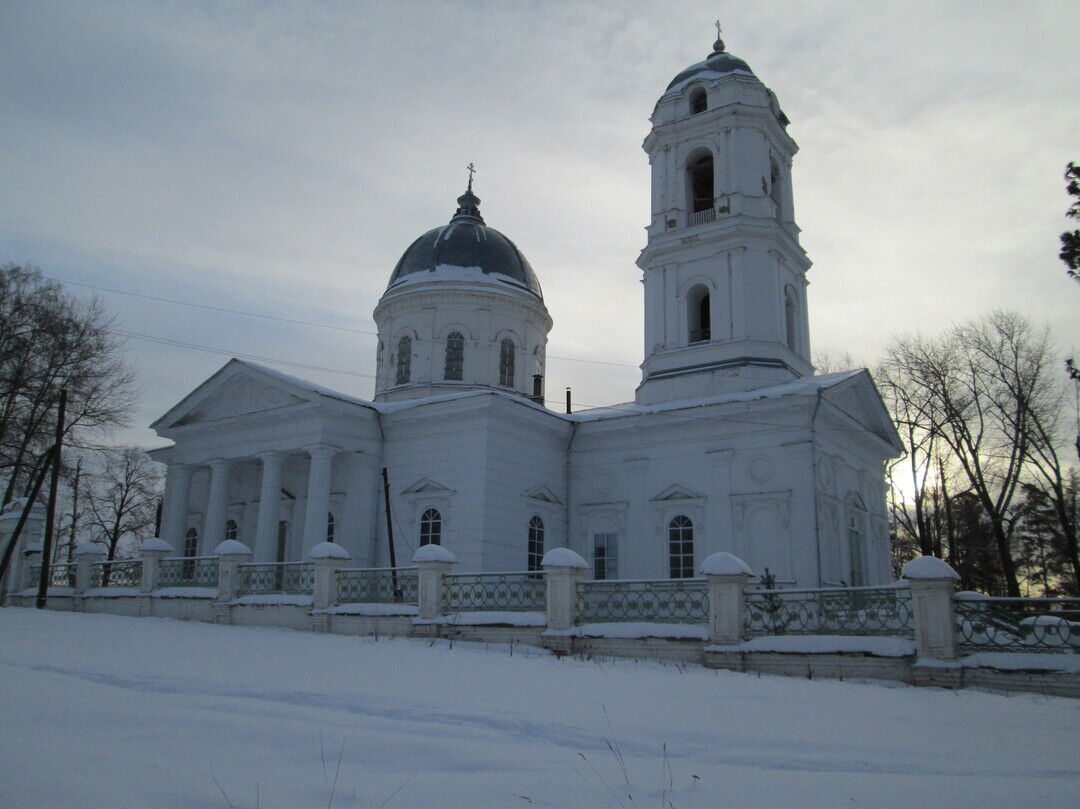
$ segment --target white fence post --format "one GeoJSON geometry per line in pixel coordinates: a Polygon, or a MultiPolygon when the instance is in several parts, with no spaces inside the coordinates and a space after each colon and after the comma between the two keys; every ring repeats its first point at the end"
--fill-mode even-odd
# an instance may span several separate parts
{"type": "Polygon", "coordinates": [[[218,602],[229,602],[236,598],[239,586],[239,565],[252,559],[252,551],[245,545],[236,540],[225,540],[215,548],[214,553],[218,558],[218,602]]]}
{"type": "Polygon", "coordinates": [[[545,554],[541,563],[545,573],[546,591],[547,629],[552,630],[567,630],[573,627],[577,616],[577,584],[588,573],[589,565],[580,555],[568,548],[555,548],[545,554]]]}
{"type": "Polygon", "coordinates": [[[152,537],[142,542],[139,549],[142,562],[141,570],[140,593],[146,595],[152,593],[158,586],[160,579],[160,564],[162,559],[173,552],[173,548],[165,541],[157,537],[152,537]]]}
{"type": "Polygon", "coordinates": [[[700,572],[707,580],[710,609],[709,624],[710,643],[720,645],[733,645],[741,642],[746,609],[746,593],[748,581],[753,574],[748,565],[739,558],[727,552],[720,552],[711,555],[704,560],[700,572]]]}
{"type": "Polygon", "coordinates": [[[313,610],[324,610],[337,605],[337,570],[345,565],[351,558],[347,551],[339,544],[324,541],[315,545],[309,553],[314,565],[313,610]]]}
{"type": "Polygon", "coordinates": [[[420,619],[431,620],[436,618],[443,612],[443,578],[457,561],[453,553],[438,545],[427,544],[420,547],[413,556],[413,561],[418,567],[418,615],[420,619]]]}
{"type": "Polygon", "coordinates": [[[86,543],[76,547],[74,553],[76,561],[76,573],[75,594],[81,595],[91,588],[94,565],[105,560],[108,553],[106,546],[96,543],[86,543]]]}
{"type": "Polygon", "coordinates": [[[958,651],[956,616],[954,600],[955,585],[960,577],[953,568],[940,559],[930,556],[921,556],[908,562],[903,569],[902,578],[907,581],[911,590],[914,616],[916,649],[919,655],[944,660],[956,660],[958,651]]]}

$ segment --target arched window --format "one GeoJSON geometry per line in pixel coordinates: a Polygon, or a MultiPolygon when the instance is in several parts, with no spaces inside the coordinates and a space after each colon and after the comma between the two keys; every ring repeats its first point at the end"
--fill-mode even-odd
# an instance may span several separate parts
{"type": "Polygon", "coordinates": [[[226,521],[225,532],[225,540],[237,540],[239,534],[237,521],[230,519],[226,521]]]}
{"type": "Polygon", "coordinates": [[[188,559],[181,564],[181,577],[184,579],[193,579],[195,572],[195,562],[189,558],[197,556],[198,546],[198,531],[193,527],[187,531],[184,539],[182,556],[188,559]]]}
{"type": "Polygon", "coordinates": [[[782,186],[780,170],[778,165],[775,159],[770,159],[770,190],[769,195],[774,202],[776,207],[776,215],[778,219],[782,218],[782,186]]]}
{"type": "Polygon", "coordinates": [[[788,347],[794,352],[798,352],[798,297],[792,285],[786,285],[784,291],[785,337],[788,347]]]}
{"type": "Polygon", "coordinates": [[[335,518],[332,512],[328,514],[327,524],[326,541],[333,543],[335,540],[335,518]]]}
{"type": "Polygon", "coordinates": [[[410,382],[411,372],[412,342],[412,338],[406,335],[400,338],[398,345],[397,363],[396,372],[396,384],[406,384],[410,382]]]}
{"type": "Polygon", "coordinates": [[[444,369],[444,380],[462,380],[463,376],[464,342],[464,337],[460,332],[454,331],[447,336],[444,369]]]}
{"type": "Polygon", "coordinates": [[[500,378],[499,385],[506,387],[513,387],[514,383],[515,369],[515,346],[511,339],[507,338],[502,340],[500,352],[500,378]]]}
{"type": "Polygon", "coordinates": [[[712,154],[705,154],[687,164],[687,179],[690,196],[689,202],[691,213],[714,210],[714,182],[713,159],[712,154]]]}
{"type": "Polygon", "coordinates": [[[441,537],[442,519],[439,511],[433,508],[429,508],[423,512],[420,522],[420,545],[432,544],[441,545],[441,537]]]}
{"type": "Polygon", "coordinates": [[[708,288],[699,284],[691,288],[687,294],[687,305],[688,343],[694,343],[707,341],[711,340],[711,320],[710,297],[708,288]]]}
{"type": "Polygon", "coordinates": [[[183,557],[193,557],[197,555],[198,545],[198,531],[193,527],[186,532],[183,547],[183,557]]]}
{"type": "Polygon", "coordinates": [[[527,571],[541,571],[541,563],[544,553],[544,523],[540,516],[534,515],[529,522],[528,535],[527,571]]]}
{"type": "Polygon", "coordinates": [[[683,515],[678,515],[669,522],[668,532],[669,544],[670,577],[674,579],[694,577],[693,523],[689,518],[683,515]]]}
{"type": "Polygon", "coordinates": [[[706,111],[707,107],[707,95],[706,91],[702,86],[694,89],[690,95],[689,102],[689,109],[691,115],[697,114],[706,111]]]}

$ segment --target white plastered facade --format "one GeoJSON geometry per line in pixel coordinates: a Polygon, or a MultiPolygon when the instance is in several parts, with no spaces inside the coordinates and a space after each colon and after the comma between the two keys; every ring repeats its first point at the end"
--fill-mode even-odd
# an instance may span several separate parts
{"type": "Polygon", "coordinates": [[[333,536],[361,567],[390,564],[390,526],[397,564],[407,564],[437,511],[439,541],[457,555],[460,571],[525,570],[531,520],[541,518],[545,548],[567,546],[592,560],[598,542],[614,544],[617,563],[608,573],[625,579],[671,576],[671,526],[677,517],[692,524],[694,570],[711,552],[730,551],[786,586],[881,583],[890,577],[883,463],[900,452],[899,440],[867,371],[814,376],[810,365],[806,273],[810,263],[798,243],[790,184],[790,161],[796,150],[774,96],[747,70],[704,70],[669,87],[658,103],[645,147],[652,167],[653,197],[648,243],[639,258],[645,294],[645,362],[635,402],[576,414],[555,413],[532,400],[553,321],[539,292],[475,267],[439,267],[392,284],[374,312],[380,338],[375,401],[356,399],[252,363],[232,360],[152,425],[174,444],[153,454],[169,467],[162,535],[178,551],[193,532],[198,553],[210,553],[232,520],[257,561],[299,561],[327,535],[328,514],[334,515],[333,536]],[[714,170],[712,204],[698,212],[686,186],[688,162],[708,153],[714,170]],[[447,337],[456,332],[464,337],[461,379],[445,379],[447,337]],[[411,339],[408,380],[399,382],[401,336],[411,339]],[[514,346],[513,380],[500,375],[505,340],[514,346]],[[704,90],[708,108],[691,113],[688,100],[704,90]],[[391,518],[387,521],[382,473],[387,471],[391,518]]]}

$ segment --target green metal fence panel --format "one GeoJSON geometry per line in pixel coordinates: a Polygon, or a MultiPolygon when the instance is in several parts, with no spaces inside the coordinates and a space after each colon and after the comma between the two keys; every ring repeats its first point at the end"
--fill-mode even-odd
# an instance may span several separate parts
{"type": "Polygon", "coordinates": [[[371,569],[351,568],[343,568],[336,571],[337,589],[337,602],[341,604],[352,603],[387,603],[418,604],[418,574],[416,568],[375,568],[371,569]]]}
{"type": "Polygon", "coordinates": [[[960,597],[955,600],[960,650],[967,653],[994,651],[1037,653],[1080,653],[1080,598],[987,598],[973,599],[960,597]]]}
{"type": "Polygon", "coordinates": [[[608,580],[580,582],[578,586],[577,611],[579,623],[638,621],[642,622],[708,624],[710,607],[706,580],[702,579],[668,579],[664,580],[608,580]]]}
{"type": "Polygon", "coordinates": [[[239,595],[283,594],[310,595],[314,592],[314,565],[310,563],[253,563],[239,565],[239,595]]]}
{"type": "Polygon", "coordinates": [[[195,587],[216,588],[218,584],[218,558],[211,556],[198,557],[168,558],[161,560],[159,574],[158,587],[195,587]]]}
{"type": "Polygon", "coordinates": [[[483,573],[448,575],[443,578],[445,609],[450,612],[477,611],[546,611],[546,587],[543,574],[536,572],[512,572],[508,573],[483,573]]]}
{"type": "Polygon", "coordinates": [[[854,587],[830,589],[750,591],[747,596],[744,632],[746,637],[782,635],[842,635],[914,637],[914,622],[909,589],[893,587],[854,587]]]}
{"type": "Polygon", "coordinates": [[[92,564],[91,587],[96,588],[114,587],[135,588],[139,587],[141,580],[142,560],[115,560],[92,564]]]}

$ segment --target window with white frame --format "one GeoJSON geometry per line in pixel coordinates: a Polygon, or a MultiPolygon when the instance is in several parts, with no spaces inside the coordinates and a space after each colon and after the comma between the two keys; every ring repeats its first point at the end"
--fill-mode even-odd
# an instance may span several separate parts
{"type": "Polygon", "coordinates": [[[420,527],[419,542],[421,546],[429,544],[441,545],[442,520],[440,512],[434,508],[428,508],[422,513],[420,521],[420,527]]]}
{"type": "Polygon", "coordinates": [[[406,384],[410,382],[411,373],[412,341],[411,337],[407,335],[401,337],[398,344],[398,348],[396,372],[396,384],[406,384]]]}
{"type": "Polygon", "coordinates": [[[865,582],[863,556],[864,552],[861,527],[858,514],[850,514],[848,522],[848,538],[850,562],[850,586],[862,586],[865,582]]]}
{"type": "Polygon", "coordinates": [[[226,521],[225,532],[225,540],[238,540],[239,531],[237,521],[230,519],[226,521]]]}
{"type": "Polygon", "coordinates": [[[541,571],[541,564],[544,553],[544,535],[545,529],[543,519],[538,515],[534,515],[529,522],[528,534],[527,571],[541,571]]]}
{"type": "Polygon", "coordinates": [[[444,374],[444,380],[463,380],[464,341],[464,337],[460,332],[454,331],[447,336],[445,353],[444,374]]]}
{"type": "Polygon", "coordinates": [[[613,533],[596,533],[594,537],[593,571],[594,579],[598,580],[618,578],[618,535],[613,533]]]}
{"type": "Polygon", "coordinates": [[[500,378],[499,385],[506,387],[513,387],[514,383],[515,369],[515,346],[511,339],[507,338],[502,340],[500,354],[500,378]]]}
{"type": "Polygon", "coordinates": [[[332,512],[328,514],[327,524],[326,541],[333,543],[335,540],[335,528],[336,530],[335,518],[332,512]]]}
{"type": "Polygon", "coordinates": [[[670,579],[691,578],[694,574],[693,524],[690,518],[684,515],[678,515],[670,520],[668,527],[670,579]]]}
{"type": "Polygon", "coordinates": [[[193,557],[197,555],[198,545],[198,531],[193,527],[187,531],[184,539],[183,548],[183,557],[193,557]]]}

